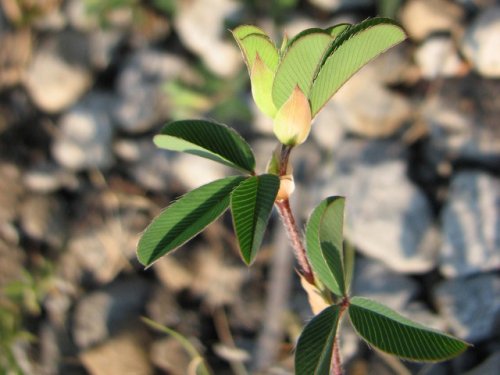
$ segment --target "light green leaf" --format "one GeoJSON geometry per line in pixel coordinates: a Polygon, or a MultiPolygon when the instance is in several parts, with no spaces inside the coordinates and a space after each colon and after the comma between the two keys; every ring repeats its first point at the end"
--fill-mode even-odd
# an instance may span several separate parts
{"type": "Polygon", "coordinates": [[[311,104],[313,116],[321,109],[332,96],[350,77],[371,60],[389,48],[403,41],[407,37],[402,28],[392,21],[384,18],[374,18],[362,22],[349,28],[338,36],[333,43],[330,49],[326,54],[318,74],[315,78],[309,96],[311,104]]]}
{"type": "Polygon", "coordinates": [[[334,346],[340,314],[340,306],[333,305],[326,308],[312,319],[305,327],[298,340],[295,357],[295,375],[329,375],[332,359],[332,354],[334,346]]]}
{"type": "Polygon", "coordinates": [[[251,34],[238,41],[239,45],[245,59],[249,72],[251,73],[257,53],[268,68],[275,72],[279,62],[279,54],[274,44],[266,35],[258,34],[251,34]]]}
{"type": "Polygon", "coordinates": [[[159,258],[182,245],[200,232],[208,225],[219,217],[227,208],[230,202],[230,193],[246,178],[238,176],[233,176],[211,182],[187,193],[169,206],[156,217],[145,230],[140,239],[137,250],[137,255],[141,264],[149,266],[159,258]]]}
{"type": "Polygon", "coordinates": [[[343,263],[345,278],[345,289],[346,295],[349,295],[350,291],[351,284],[353,276],[355,263],[355,250],[353,244],[348,241],[344,241],[344,252],[343,263]]]}
{"type": "Polygon", "coordinates": [[[307,98],[317,69],[322,60],[324,55],[333,40],[330,35],[323,31],[321,32],[314,32],[305,34],[297,40],[292,42],[288,48],[276,72],[273,87],[272,95],[275,106],[279,109],[291,95],[294,88],[298,85],[307,98]]]}
{"type": "Polygon", "coordinates": [[[156,135],[153,140],[158,147],[169,150],[185,152],[213,160],[218,162],[243,171],[253,173],[255,166],[255,160],[251,149],[247,142],[237,133],[225,125],[203,120],[184,120],[172,122],[168,124],[162,129],[160,134],[156,135]]]}
{"type": "Polygon", "coordinates": [[[431,329],[407,319],[385,306],[374,301],[360,297],[355,297],[350,300],[349,313],[350,319],[358,334],[371,345],[385,352],[408,360],[432,362],[446,360],[461,354],[470,345],[465,342],[447,334],[431,329]]]}
{"type": "Polygon", "coordinates": [[[254,176],[249,178],[238,186],[231,194],[231,208],[234,228],[237,236],[242,257],[247,264],[251,264],[257,253],[261,245],[263,237],[280,184],[280,180],[277,176],[268,174],[258,176],[254,176]]]}
{"type": "Polygon", "coordinates": [[[272,98],[272,88],[274,77],[274,72],[265,65],[257,53],[250,76],[251,82],[251,89],[253,98],[258,108],[265,114],[272,118],[276,115],[276,108],[273,103],[272,98]]]}
{"type": "Polygon", "coordinates": [[[342,23],[330,27],[325,30],[327,32],[331,35],[334,39],[338,37],[339,35],[350,27],[351,27],[351,24],[346,23],[342,23]]]}
{"type": "Polygon", "coordinates": [[[325,286],[336,295],[341,296],[345,296],[345,278],[343,268],[343,250],[342,246],[343,234],[343,225],[344,197],[329,197],[322,201],[313,212],[307,224],[306,231],[306,252],[314,271],[325,286]]]}
{"type": "Polygon", "coordinates": [[[263,30],[256,26],[252,25],[241,25],[232,30],[233,37],[237,40],[238,44],[242,39],[251,34],[258,34],[262,35],[267,36],[267,35],[263,30]]]}

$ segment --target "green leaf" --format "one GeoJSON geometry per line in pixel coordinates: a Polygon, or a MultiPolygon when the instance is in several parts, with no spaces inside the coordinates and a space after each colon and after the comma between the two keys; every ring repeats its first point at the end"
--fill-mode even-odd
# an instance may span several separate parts
{"type": "Polygon", "coordinates": [[[362,22],[347,29],[336,38],[328,52],[326,54],[320,69],[314,80],[309,96],[311,104],[313,116],[319,111],[339,88],[353,75],[362,67],[374,58],[389,48],[403,41],[407,37],[402,28],[392,21],[384,18],[374,18],[362,22]]]}
{"type": "Polygon", "coordinates": [[[358,334],[370,344],[383,351],[408,360],[432,362],[445,360],[456,356],[466,350],[469,344],[452,336],[426,327],[403,317],[389,308],[374,301],[360,297],[355,297],[350,300],[349,313],[350,319],[358,334]]]}
{"type": "Polygon", "coordinates": [[[322,201],[316,208],[311,215],[306,228],[306,251],[314,271],[325,286],[336,295],[341,296],[345,296],[345,278],[343,268],[343,216],[345,199],[342,197],[329,197],[322,201]]]}
{"type": "Polygon", "coordinates": [[[342,23],[330,27],[325,30],[327,32],[331,35],[334,39],[338,37],[339,35],[350,27],[351,27],[351,24],[346,23],[342,23]]]}
{"type": "Polygon", "coordinates": [[[219,217],[227,208],[230,202],[230,193],[246,178],[239,176],[232,176],[209,183],[189,192],[170,205],[155,218],[145,230],[139,241],[137,252],[138,259],[143,265],[148,266],[162,256],[177,248],[192,238],[200,232],[208,225],[219,217]]]}
{"type": "Polygon", "coordinates": [[[340,307],[336,305],[331,305],[325,309],[312,319],[305,327],[298,340],[295,357],[295,375],[330,375],[330,370],[333,350],[340,314],[340,307]]]}
{"type": "Polygon", "coordinates": [[[305,34],[297,40],[292,42],[288,48],[285,55],[278,68],[275,76],[272,95],[275,106],[279,109],[291,95],[294,88],[298,85],[307,98],[310,91],[314,76],[322,60],[324,55],[333,40],[330,35],[323,31],[321,32],[314,32],[305,34]]]}
{"type": "Polygon", "coordinates": [[[345,289],[346,295],[349,295],[350,291],[351,284],[353,276],[355,263],[355,250],[353,244],[348,241],[344,241],[343,263],[345,278],[345,289]]]}
{"type": "Polygon", "coordinates": [[[252,25],[241,25],[232,30],[232,32],[233,36],[236,40],[238,43],[244,38],[249,35],[254,34],[258,34],[262,35],[267,36],[267,35],[263,30],[256,26],[252,25]]]}
{"type": "Polygon", "coordinates": [[[272,98],[272,88],[274,77],[274,72],[265,65],[257,53],[250,76],[251,82],[251,89],[253,98],[258,108],[265,114],[272,118],[276,115],[276,108],[273,103],[272,98]]]}
{"type": "Polygon", "coordinates": [[[279,62],[279,54],[274,44],[266,35],[258,34],[251,34],[238,41],[239,46],[244,56],[249,71],[251,73],[257,53],[268,68],[275,72],[279,62]]]}
{"type": "Polygon", "coordinates": [[[280,181],[277,176],[268,174],[258,176],[254,176],[249,178],[238,186],[231,194],[231,209],[233,217],[233,222],[243,260],[248,264],[251,264],[257,253],[261,245],[263,237],[279,187],[280,181]]]}
{"type": "Polygon", "coordinates": [[[153,140],[158,147],[175,151],[180,151],[207,158],[243,171],[253,173],[255,166],[255,160],[251,149],[247,142],[235,131],[224,125],[204,120],[183,120],[173,122],[167,125],[162,129],[160,134],[156,135],[153,140]]]}

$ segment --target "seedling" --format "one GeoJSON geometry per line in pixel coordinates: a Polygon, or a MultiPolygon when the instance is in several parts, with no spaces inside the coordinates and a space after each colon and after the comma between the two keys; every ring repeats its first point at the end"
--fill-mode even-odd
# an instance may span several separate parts
{"type": "Polygon", "coordinates": [[[273,206],[278,210],[288,233],[300,268],[299,273],[315,316],[305,327],[298,340],[295,356],[295,372],[300,375],[342,373],[339,355],[337,333],[340,322],[347,315],[357,334],[374,348],[407,360],[429,362],[442,361],[458,355],[469,347],[466,342],[411,321],[377,302],[365,298],[350,295],[350,281],[353,269],[353,252],[343,242],[344,197],[334,196],[326,198],[315,208],[306,225],[305,244],[297,227],[288,201],[295,187],[289,157],[294,148],[307,140],[312,120],[338,89],[365,64],[389,48],[403,41],[407,36],[399,25],[387,18],[373,18],[354,25],[341,24],[325,29],[306,29],[290,40],[285,39],[278,49],[264,31],[254,26],[244,25],[233,30],[233,35],[241,50],[249,72],[253,97],[259,109],[274,120],[273,130],[279,142],[264,174],[255,172],[255,159],[249,144],[232,129],[222,124],[204,120],[187,120],[168,123],[154,139],[154,143],[161,148],[194,154],[229,166],[242,173],[214,181],[189,192],[166,208],[146,229],[138,245],[138,259],[143,265],[148,266],[194,237],[230,207],[235,232],[243,261],[250,266],[258,253],[273,206]]]}

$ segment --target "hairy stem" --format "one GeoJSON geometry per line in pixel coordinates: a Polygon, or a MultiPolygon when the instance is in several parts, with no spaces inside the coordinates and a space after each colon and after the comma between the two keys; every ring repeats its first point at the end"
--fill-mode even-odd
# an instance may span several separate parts
{"type": "Polygon", "coordinates": [[[300,267],[300,272],[309,283],[314,285],[314,276],[311,267],[307,258],[305,248],[302,242],[300,234],[293,214],[290,205],[288,198],[275,203],[287,232],[293,248],[295,255],[300,267]]]}
{"type": "Polygon", "coordinates": [[[336,337],[335,340],[333,348],[332,365],[332,374],[335,375],[341,375],[343,374],[342,369],[340,356],[339,343],[338,337],[336,337]]]}

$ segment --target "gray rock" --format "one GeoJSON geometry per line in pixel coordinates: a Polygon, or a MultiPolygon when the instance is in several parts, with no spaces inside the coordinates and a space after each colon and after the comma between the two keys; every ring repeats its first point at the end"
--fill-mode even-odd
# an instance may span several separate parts
{"type": "Polygon", "coordinates": [[[478,276],[467,278],[458,278],[442,282],[436,289],[435,298],[435,302],[440,313],[446,320],[450,328],[458,337],[474,343],[491,338],[499,330],[500,314],[500,276],[493,274],[484,274],[478,276]]]}
{"type": "Polygon", "coordinates": [[[20,201],[24,193],[24,189],[21,178],[21,173],[19,169],[15,164],[0,162],[0,222],[12,222],[17,218],[20,201]]]}
{"type": "Polygon", "coordinates": [[[500,5],[486,9],[478,15],[467,30],[462,45],[462,50],[465,55],[479,73],[486,77],[496,78],[500,77],[500,55],[498,52],[500,48],[500,39],[497,37],[500,32],[500,5]]]}
{"type": "Polygon", "coordinates": [[[478,366],[477,366],[470,371],[465,374],[467,375],[497,375],[500,367],[500,352],[496,352],[490,356],[478,366]]]}
{"type": "Polygon", "coordinates": [[[328,150],[332,150],[336,148],[344,138],[345,134],[345,128],[339,124],[337,113],[337,104],[330,102],[323,108],[315,118],[311,130],[311,135],[319,145],[328,150]]]}
{"type": "Polygon", "coordinates": [[[60,248],[63,244],[66,236],[66,224],[67,222],[62,204],[55,197],[42,195],[31,195],[25,200],[24,200],[20,209],[20,222],[23,229],[31,238],[44,242],[56,248],[60,248]]]}
{"type": "Polygon", "coordinates": [[[135,53],[126,63],[117,80],[117,89],[120,97],[119,102],[113,113],[118,125],[122,130],[133,133],[143,132],[151,129],[160,121],[166,119],[168,110],[167,98],[162,88],[166,81],[176,78],[182,73],[186,71],[186,62],[174,55],[144,48],[135,53]]]}
{"type": "Polygon", "coordinates": [[[373,6],[374,2],[373,0],[309,0],[309,2],[318,8],[328,11],[334,11],[345,8],[350,8],[348,9],[367,7],[373,6]]]}
{"type": "Polygon", "coordinates": [[[215,162],[208,159],[198,157],[193,155],[183,154],[177,154],[173,160],[172,159],[171,170],[172,175],[176,180],[181,182],[188,190],[193,189],[207,183],[230,175],[234,170],[221,164],[215,162]]]}
{"type": "Polygon", "coordinates": [[[110,95],[99,92],[92,92],[83,100],[61,117],[60,122],[60,131],[52,147],[52,154],[59,164],[72,170],[81,170],[89,168],[106,168],[110,166],[113,161],[111,144],[113,132],[113,125],[109,115],[109,112],[114,103],[113,99],[110,95]]]}
{"type": "Polygon", "coordinates": [[[346,196],[346,217],[345,234],[362,253],[381,261],[395,271],[409,273],[425,272],[435,267],[437,260],[438,239],[434,224],[430,205],[423,193],[407,179],[406,172],[405,153],[400,144],[389,141],[345,140],[333,156],[333,167],[325,165],[323,177],[319,184],[318,201],[326,196],[341,195],[346,196]]]}
{"type": "Polygon", "coordinates": [[[135,181],[142,186],[153,191],[166,191],[169,185],[169,181],[172,177],[172,153],[155,147],[150,138],[146,140],[140,140],[136,141],[122,140],[118,142],[114,145],[114,149],[117,155],[128,162],[131,165],[127,168],[127,172],[130,173],[135,181]]]}
{"type": "Polygon", "coordinates": [[[440,269],[446,276],[451,277],[463,276],[480,272],[500,269],[500,179],[480,172],[465,171],[459,173],[453,177],[449,194],[448,200],[442,212],[443,242],[440,258],[440,269]]]}
{"type": "Polygon", "coordinates": [[[58,189],[65,188],[71,190],[76,190],[79,186],[79,181],[75,174],[55,164],[46,163],[33,166],[33,167],[25,171],[23,178],[23,183],[31,192],[42,193],[49,193],[57,191],[58,189]]]}
{"type": "Polygon", "coordinates": [[[73,320],[74,324],[72,330],[75,342],[79,348],[86,348],[104,341],[111,335],[117,333],[120,329],[124,328],[131,319],[138,319],[140,313],[147,298],[149,287],[148,283],[140,279],[130,279],[114,283],[103,289],[91,293],[83,297],[78,303],[75,309],[73,320]]]}
{"type": "Polygon", "coordinates": [[[461,21],[464,15],[463,9],[456,4],[443,0],[409,0],[403,7],[401,13],[401,20],[404,27],[410,37],[419,41],[424,39],[432,33],[452,31],[458,33],[461,28],[461,21]]]}
{"type": "Polygon", "coordinates": [[[223,28],[224,20],[240,9],[241,5],[234,1],[230,0],[196,0],[188,1],[184,0],[179,2],[174,22],[176,30],[183,44],[193,52],[201,57],[206,66],[215,73],[222,76],[231,76],[236,73],[242,64],[241,56],[234,42],[224,40],[228,32],[223,28]]]}
{"type": "Polygon", "coordinates": [[[24,84],[32,99],[38,107],[44,111],[52,113],[59,112],[76,102],[86,90],[90,87],[92,80],[90,72],[83,62],[78,62],[78,58],[72,59],[58,53],[58,40],[53,40],[50,44],[39,49],[35,54],[24,78],[24,84]]]}
{"type": "Polygon", "coordinates": [[[373,299],[397,311],[401,312],[406,309],[411,300],[419,293],[419,287],[417,282],[407,277],[392,271],[379,262],[366,259],[357,259],[352,287],[353,294],[362,296],[373,299]]]}
{"type": "Polygon", "coordinates": [[[448,77],[457,76],[462,73],[462,62],[456,50],[453,40],[448,36],[434,36],[427,39],[415,52],[415,59],[420,69],[423,78],[428,79],[434,79],[438,77],[448,77]]]}

